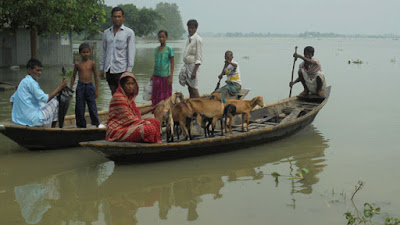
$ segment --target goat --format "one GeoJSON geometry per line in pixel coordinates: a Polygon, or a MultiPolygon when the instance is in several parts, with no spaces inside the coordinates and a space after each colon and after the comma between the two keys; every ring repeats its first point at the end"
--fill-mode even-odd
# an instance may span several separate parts
{"type": "Polygon", "coordinates": [[[168,98],[159,102],[156,106],[155,110],[154,111],[154,116],[160,123],[162,128],[163,123],[167,124],[166,125],[167,135],[167,142],[169,142],[170,138],[173,137],[173,122],[172,115],[171,111],[174,105],[178,103],[178,99],[180,102],[184,101],[184,97],[182,93],[181,92],[177,92],[173,94],[168,98]]]}
{"type": "Polygon", "coordinates": [[[221,93],[216,91],[212,92],[209,98],[213,100],[216,100],[221,101],[222,97],[221,99],[221,93]]]}
{"type": "Polygon", "coordinates": [[[236,114],[242,114],[242,131],[244,131],[244,117],[246,114],[247,122],[247,131],[249,131],[249,122],[250,112],[254,107],[258,105],[261,107],[265,106],[264,105],[264,101],[263,97],[259,96],[255,97],[251,100],[229,100],[224,104],[227,105],[231,104],[236,106],[236,114]]]}
{"type": "MultiPolygon", "coordinates": [[[[207,138],[207,132],[210,137],[209,132],[209,126],[212,125],[212,136],[214,136],[214,131],[217,120],[223,116],[224,108],[224,104],[220,101],[202,98],[192,98],[187,101],[187,103],[192,110],[193,113],[196,113],[202,117],[204,122],[204,120],[208,120],[208,124],[204,126],[205,135],[207,138]]],[[[221,121],[221,135],[223,135],[223,131],[222,120],[221,121]]]]}
{"type": "MultiPolygon", "coordinates": [[[[175,128],[176,133],[179,141],[179,138],[178,125],[180,126],[185,136],[186,141],[189,137],[191,141],[193,138],[192,133],[193,135],[193,129],[192,118],[193,114],[191,109],[186,102],[180,102],[175,105],[172,109],[172,116],[175,128]]],[[[173,142],[174,141],[173,136],[172,137],[171,141],[173,142]]]]}
{"type": "Polygon", "coordinates": [[[232,122],[233,118],[236,114],[236,106],[232,104],[229,104],[225,106],[224,111],[224,123],[225,133],[227,133],[227,121],[229,117],[229,130],[232,135],[232,122]]]}

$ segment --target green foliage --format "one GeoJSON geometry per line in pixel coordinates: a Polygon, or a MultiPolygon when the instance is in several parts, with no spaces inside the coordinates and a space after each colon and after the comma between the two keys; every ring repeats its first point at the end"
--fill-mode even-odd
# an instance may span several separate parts
{"type": "MultiPolygon", "coordinates": [[[[70,78],[72,77],[73,71],[71,70],[66,70],[65,74],[65,78],[71,79],[70,78]]],[[[63,77],[64,75],[61,71],[59,74],[60,77],[63,77]]]]}
{"type": "Polygon", "coordinates": [[[104,15],[105,13],[102,7],[103,0],[3,0],[2,11],[0,15],[0,27],[14,31],[20,27],[24,27],[28,29],[34,29],[38,31],[38,34],[59,33],[63,33],[73,31],[77,32],[88,31],[97,31],[104,22],[104,15]]]}
{"type": "MultiPolygon", "coordinates": [[[[360,181],[355,186],[354,194],[353,192],[351,200],[355,209],[356,213],[349,211],[345,213],[344,214],[347,221],[347,225],[362,224],[371,224],[371,225],[375,224],[372,220],[374,216],[374,215],[378,215],[382,213],[380,207],[375,207],[372,205],[368,203],[364,203],[363,208],[362,214],[360,215],[359,211],[355,205],[353,201],[353,199],[356,193],[361,190],[365,183],[366,182],[360,181]]],[[[400,220],[397,218],[386,217],[385,221],[385,225],[400,225],[400,220]]]]}
{"type": "Polygon", "coordinates": [[[397,218],[391,218],[389,217],[385,219],[385,225],[398,225],[400,224],[400,220],[397,218]]]}
{"type": "Polygon", "coordinates": [[[167,31],[168,33],[169,39],[180,39],[185,32],[180,12],[178,7],[176,3],[171,3],[161,2],[156,5],[156,7],[155,11],[160,15],[161,15],[162,19],[158,21],[159,24],[157,28],[160,30],[162,29],[167,31]]]}
{"type": "Polygon", "coordinates": [[[344,214],[348,222],[347,223],[348,225],[359,224],[363,223],[366,224],[372,224],[374,223],[370,220],[372,219],[374,215],[376,215],[380,214],[380,209],[379,207],[375,208],[370,204],[369,203],[365,203],[364,206],[363,214],[362,216],[356,215],[349,211],[344,214]]]}
{"type": "Polygon", "coordinates": [[[309,172],[310,171],[306,168],[300,168],[302,169],[298,169],[297,173],[295,175],[297,176],[293,177],[289,177],[288,179],[300,179],[300,180],[304,179],[304,174],[308,174],[309,172]]]}

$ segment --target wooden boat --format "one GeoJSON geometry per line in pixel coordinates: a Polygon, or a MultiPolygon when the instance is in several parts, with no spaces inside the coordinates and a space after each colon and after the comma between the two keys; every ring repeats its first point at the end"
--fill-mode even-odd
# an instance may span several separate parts
{"type": "MultiPolygon", "coordinates": [[[[234,126],[233,133],[223,136],[219,136],[220,132],[216,131],[216,136],[211,138],[203,138],[203,135],[197,135],[194,140],[182,141],[170,143],[138,143],[116,142],[109,142],[104,140],[85,142],[79,143],[83,146],[88,147],[114,161],[122,163],[134,161],[162,160],[197,155],[227,151],[251,146],[276,140],[292,135],[301,130],[312,122],[318,113],[327,102],[329,97],[331,87],[327,87],[325,91],[326,98],[321,98],[314,96],[310,96],[306,98],[294,97],[289,98],[268,104],[261,108],[254,109],[250,114],[250,132],[241,131],[241,116],[237,115],[233,122],[234,126]]],[[[202,130],[197,127],[200,134],[202,130]]]]}
{"type": "MultiPolygon", "coordinates": [[[[86,141],[100,140],[105,138],[106,130],[105,128],[98,128],[89,124],[87,128],[76,128],[75,123],[75,115],[69,115],[65,117],[63,128],[55,128],[33,127],[19,125],[11,123],[11,122],[0,125],[0,133],[1,133],[11,139],[19,145],[29,150],[35,150],[56,149],[70,147],[79,146],[79,142],[86,141]]],[[[100,111],[98,112],[100,123],[107,123],[108,111],[100,111]]],[[[86,121],[90,121],[90,118],[86,118],[86,121]]]]}
{"type": "MultiPolygon", "coordinates": [[[[58,128],[31,127],[18,125],[11,123],[0,124],[0,132],[21,146],[29,150],[39,150],[56,149],[79,146],[79,142],[99,140],[105,140],[106,128],[97,128],[89,124],[87,128],[76,128],[75,123],[75,115],[67,115],[64,120],[64,128],[58,128]]],[[[99,111],[98,113],[100,122],[106,125],[108,117],[108,111],[99,111]]],[[[249,90],[247,89],[243,89],[239,95],[240,99],[242,99],[248,94],[249,90]]],[[[145,107],[150,106],[150,103],[137,105],[140,107],[145,107]]],[[[86,121],[90,121],[88,113],[85,114],[86,121]]],[[[204,98],[210,95],[203,95],[204,98]]],[[[153,115],[144,115],[148,117],[153,115]]]]}

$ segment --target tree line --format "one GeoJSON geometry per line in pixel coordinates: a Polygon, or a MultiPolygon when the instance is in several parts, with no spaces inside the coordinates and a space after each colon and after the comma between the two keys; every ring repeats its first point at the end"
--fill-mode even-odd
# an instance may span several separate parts
{"type": "MultiPolygon", "coordinates": [[[[38,35],[46,35],[52,33],[59,33],[74,32],[91,38],[112,25],[111,18],[111,7],[104,4],[104,0],[3,0],[0,4],[0,31],[6,30],[14,33],[17,29],[24,28],[29,30],[31,35],[31,56],[37,58],[37,39],[38,35]]],[[[118,5],[124,9],[125,15],[124,24],[135,31],[136,36],[141,37],[155,35],[161,29],[167,30],[169,34],[169,38],[176,39],[181,38],[185,31],[183,25],[179,9],[176,3],[165,3],[161,2],[156,5],[155,9],[147,8],[138,9],[135,5],[131,4],[118,5]]]]}

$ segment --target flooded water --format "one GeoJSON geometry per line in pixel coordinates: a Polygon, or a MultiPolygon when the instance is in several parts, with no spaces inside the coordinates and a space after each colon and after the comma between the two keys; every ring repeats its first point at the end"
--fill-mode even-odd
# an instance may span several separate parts
{"type": "MultiPolygon", "coordinates": [[[[222,69],[225,50],[232,50],[241,70],[243,87],[251,89],[247,99],[260,95],[268,102],[286,98],[289,93],[289,84],[292,68],[294,47],[299,46],[300,53],[306,45],[312,45],[316,48],[315,57],[320,59],[328,84],[332,86],[330,99],[310,126],[293,136],[271,143],[227,153],[145,164],[119,165],[86,148],[75,148],[52,151],[29,152],[0,134],[0,224],[86,225],[91,224],[304,224],[348,224],[344,214],[347,210],[361,217],[364,202],[381,208],[382,214],[372,217],[375,224],[383,224],[386,217],[400,217],[400,183],[399,168],[400,152],[397,147],[400,131],[399,105],[396,92],[400,79],[400,40],[388,39],[232,39],[204,38],[204,61],[199,74],[200,94],[209,93],[214,90],[218,80],[217,76],[222,69]],[[352,203],[350,199],[359,180],[365,182],[363,188],[356,193],[352,203]],[[299,171],[303,171],[304,179],[292,179],[299,171]],[[363,64],[348,64],[349,60],[361,60],[363,64]],[[276,172],[282,175],[276,180],[271,174],[276,172]]],[[[138,48],[134,71],[142,89],[151,76],[153,63],[153,50],[158,43],[140,42],[138,48]]],[[[45,68],[39,85],[49,93],[60,81],[60,67],[45,68]]],[[[187,89],[179,85],[177,76],[181,66],[184,41],[168,43],[174,48],[176,65],[173,89],[188,95],[187,89]]],[[[10,108],[9,99],[13,91],[0,92],[0,121],[10,121],[10,108]]],[[[24,68],[17,71],[1,68],[0,80],[17,83],[26,73],[24,68]]],[[[99,110],[106,110],[111,96],[106,82],[101,80],[99,97],[97,102],[99,110]]],[[[293,89],[293,95],[303,91],[298,83],[293,89]]],[[[138,102],[145,103],[139,95],[138,102]]],[[[296,61],[297,68],[301,60],[296,61]]],[[[68,112],[73,113],[73,106],[68,112]]]]}

